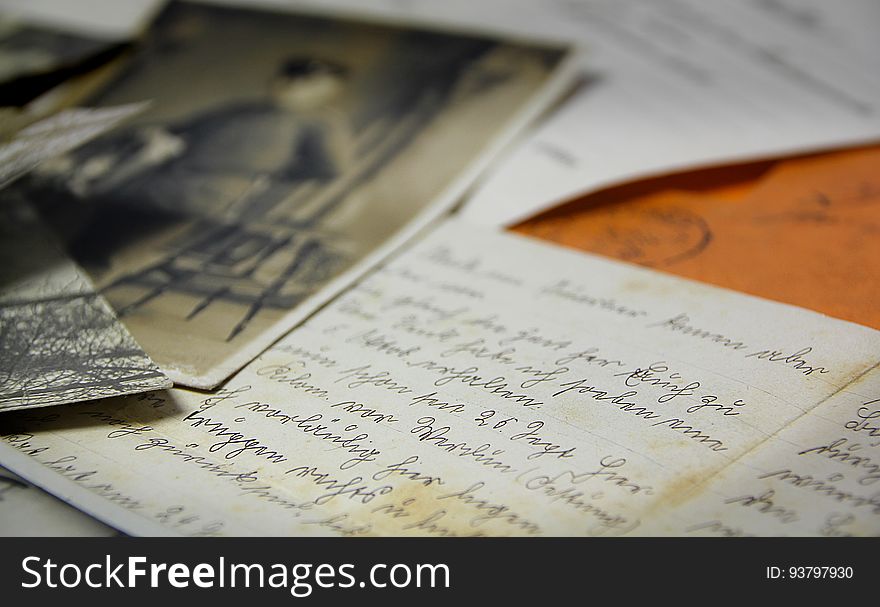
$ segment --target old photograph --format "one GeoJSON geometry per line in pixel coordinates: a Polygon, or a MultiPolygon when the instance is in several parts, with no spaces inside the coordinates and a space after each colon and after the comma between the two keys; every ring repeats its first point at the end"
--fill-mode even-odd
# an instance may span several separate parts
{"type": "Polygon", "coordinates": [[[223,7],[177,3],[170,5],[157,21],[125,73],[92,102],[104,106],[151,99],[152,107],[130,125],[48,165],[14,193],[36,202],[141,345],[176,382],[205,389],[217,384],[293,326],[289,315],[326,284],[364,258],[426,209],[482,155],[549,80],[566,54],[561,50],[482,38],[223,7]]]}

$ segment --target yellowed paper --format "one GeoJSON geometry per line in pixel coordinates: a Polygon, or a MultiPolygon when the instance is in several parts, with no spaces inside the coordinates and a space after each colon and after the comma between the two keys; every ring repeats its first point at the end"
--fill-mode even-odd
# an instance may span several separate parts
{"type": "Polygon", "coordinates": [[[0,466],[0,537],[27,537],[44,536],[48,537],[69,536],[111,536],[117,534],[114,530],[87,516],[36,487],[0,466]]]}
{"type": "MultiPolygon", "coordinates": [[[[739,491],[737,474],[744,468],[769,473],[762,455],[792,448],[786,436],[808,429],[803,444],[834,440],[838,432],[829,409],[851,394],[869,398],[874,387],[865,382],[878,364],[880,332],[806,311],[452,221],[445,224],[276,344],[214,393],[170,391],[68,407],[62,410],[2,416],[2,463],[125,532],[146,534],[235,535],[608,535],[691,532],[676,517],[716,481],[723,484],[711,494],[739,491]]],[[[877,533],[877,514],[853,501],[828,503],[793,490],[785,506],[803,512],[801,525],[762,523],[734,515],[725,524],[762,534],[818,534],[816,521],[835,513],[855,517],[847,529],[860,533],[877,533]]],[[[854,494],[870,496],[872,488],[857,486],[862,469],[837,466],[854,494]]],[[[803,457],[797,474],[825,474],[818,457],[803,457]]]]}
{"type": "Polygon", "coordinates": [[[681,535],[686,534],[732,537],[755,535],[814,535],[830,537],[873,536],[880,534],[880,490],[880,368],[875,366],[793,423],[719,475],[690,493],[686,491],[675,498],[665,513],[645,527],[646,532],[681,535]]]}

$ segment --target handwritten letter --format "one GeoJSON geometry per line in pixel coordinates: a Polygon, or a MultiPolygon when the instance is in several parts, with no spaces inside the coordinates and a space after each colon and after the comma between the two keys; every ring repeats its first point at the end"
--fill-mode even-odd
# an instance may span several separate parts
{"type": "Polygon", "coordinates": [[[604,535],[667,533],[877,533],[876,488],[880,410],[877,374],[880,333],[809,312],[452,221],[354,287],[211,394],[174,390],[37,412],[15,413],[0,419],[4,462],[23,474],[38,469],[44,485],[115,526],[131,533],[237,534],[604,535]],[[830,495],[829,483],[847,497],[830,495]]]}

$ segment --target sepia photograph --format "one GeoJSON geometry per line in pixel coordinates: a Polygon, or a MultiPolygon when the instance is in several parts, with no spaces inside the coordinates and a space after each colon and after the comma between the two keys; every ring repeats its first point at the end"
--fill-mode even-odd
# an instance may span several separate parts
{"type": "Polygon", "coordinates": [[[552,75],[564,57],[562,50],[473,37],[212,6],[174,3],[159,17],[125,72],[93,101],[102,106],[149,100],[152,106],[124,128],[49,163],[10,194],[38,203],[46,220],[58,227],[69,249],[150,356],[179,383],[208,389],[218,383],[256,354],[291,328],[290,314],[335,277],[349,269],[437,201],[448,186],[481,156],[552,75]]]}

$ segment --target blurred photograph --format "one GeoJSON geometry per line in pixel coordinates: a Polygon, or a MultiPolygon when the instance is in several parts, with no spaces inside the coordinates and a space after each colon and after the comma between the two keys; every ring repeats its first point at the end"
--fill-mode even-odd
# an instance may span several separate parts
{"type": "Polygon", "coordinates": [[[214,386],[292,327],[288,315],[322,287],[368,255],[435,202],[445,189],[470,168],[549,79],[565,54],[561,50],[481,38],[215,6],[171,4],[158,19],[125,72],[92,102],[100,106],[150,99],[152,107],[126,127],[50,163],[14,193],[37,203],[140,344],[178,383],[203,388],[214,386]]]}

